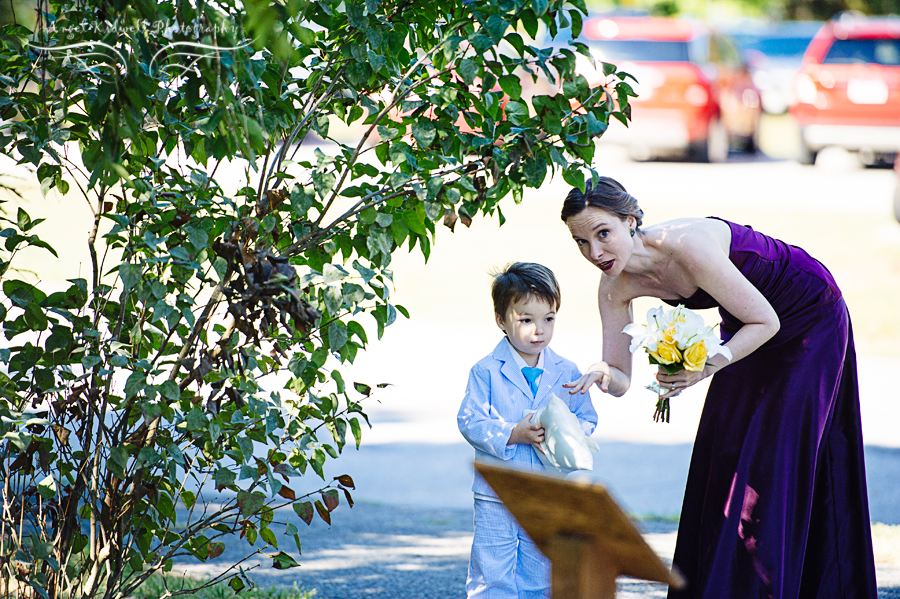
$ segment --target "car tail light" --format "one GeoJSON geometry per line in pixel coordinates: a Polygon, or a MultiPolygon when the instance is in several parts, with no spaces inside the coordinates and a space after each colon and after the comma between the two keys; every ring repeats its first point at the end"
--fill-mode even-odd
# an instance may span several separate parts
{"type": "Polygon", "coordinates": [[[693,106],[698,107],[706,106],[709,101],[709,94],[706,88],[698,84],[691,84],[685,91],[684,95],[685,101],[693,106]]]}
{"type": "Polygon", "coordinates": [[[797,100],[801,103],[810,104],[815,104],[818,93],[816,85],[812,78],[808,74],[802,73],[797,76],[795,83],[795,88],[797,96],[797,100]]]}
{"type": "Polygon", "coordinates": [[[742,101],[745,106],[751,109],[757,109],[760,105],[760,100],[759,96],[755,90],[751,89],[745,89],[742,94],[742,101]]]}

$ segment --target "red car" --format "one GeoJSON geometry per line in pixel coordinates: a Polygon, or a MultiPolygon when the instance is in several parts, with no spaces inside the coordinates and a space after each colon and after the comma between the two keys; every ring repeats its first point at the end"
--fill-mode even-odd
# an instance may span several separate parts
{"type": "MultiPolygon", "coordinates": [[[[633,120],[627,129],[613,122],[602,138],[606,141],[626,145],[634,158],[649,158],[655,155],[686,152],[699,161],[719,162],[726,161],[730,145],[751,152],[756,150],[761,110],[759,93],[739,52],[730,39],[696,23],[670,18],[640,17],[598,17],[585,20],[580,41],[586,43],[597,60],[615,64],[621,70],[634,75],[638,82],[634,87],[639,97],[631,99],[633,120]]],[[[606,79],[584,60],[581,71],[592,85],[603,85],[606,79]]]]}
{"type": "Polygon", "coordinates": [[[804,56],[803,64],[795,79],[793,105],[790,110],[801,130],[802,146],[801,163],[813,165],[818,152],[826,146],[838,146],[858,153],[864,164],[891,163],[900,146],[900,17],[873,18],[851,15],[843,15],[824,24],[811,41],[804,56]]]}

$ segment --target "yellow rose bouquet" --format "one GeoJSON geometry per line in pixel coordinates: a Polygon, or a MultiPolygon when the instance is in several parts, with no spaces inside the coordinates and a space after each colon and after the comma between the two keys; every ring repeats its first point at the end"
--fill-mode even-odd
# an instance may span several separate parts
{"type": "MultiPolygon", "coordinates": [[[[646,324],[629,324],[622,332],[632,337],[630,351],[633,353],[642,347],[646,350],[651,364],[657,365],[670,374],[683,370],[698,372],[703,370],[709,357],[722,353],[730,361],[732,357],[730,350],[724,346],[714,332],[714,328],[706,326],[701,316],[679,304],[678,306],[665,312],[662,308],[654,308],[648,311],[646,324]]],[[[654,421],[669,421],[670,410],[669,399],[659,397],[654,415],[654,421]]],[[[655,382],[646,387],[656,392],[659,396],[665,392],[655,382]]]]}

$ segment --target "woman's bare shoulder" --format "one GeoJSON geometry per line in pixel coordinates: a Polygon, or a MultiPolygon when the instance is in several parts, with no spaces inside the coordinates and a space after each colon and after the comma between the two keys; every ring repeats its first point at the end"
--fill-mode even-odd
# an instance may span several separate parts
{"type": "Polygon", "coordinates": [[[659,250],[677,259],[680,256],[692,257],[720,248],[727,256],[730,245],[731,237],[731,227],[725,222],[717,219],[705,218],[681,218],[659,223],[648,229],[645,234],[648,239],[644,242],[653,245],[659,250]]]}

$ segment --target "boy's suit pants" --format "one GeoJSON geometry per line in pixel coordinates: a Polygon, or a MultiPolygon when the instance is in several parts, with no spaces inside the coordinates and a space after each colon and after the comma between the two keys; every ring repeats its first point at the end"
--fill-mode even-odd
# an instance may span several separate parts
{"type": "Polygon", "coordinates": [[[502,503],[475,499],[474,536],[466,584],[467,599],[545,599],[549,596],[550,578],[550,563],[515,520],[502,503]]]}

